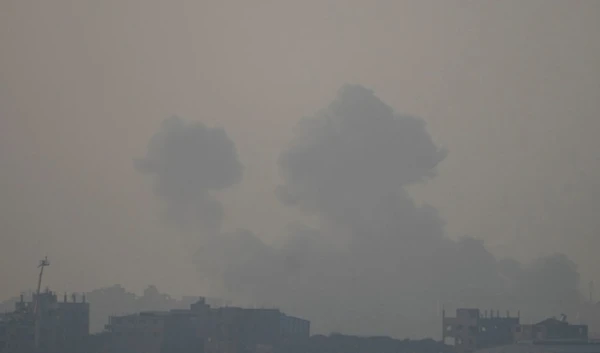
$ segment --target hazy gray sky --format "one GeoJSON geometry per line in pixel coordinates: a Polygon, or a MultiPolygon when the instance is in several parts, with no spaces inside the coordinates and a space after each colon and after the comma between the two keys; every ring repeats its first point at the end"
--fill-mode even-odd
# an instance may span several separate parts
{"type": "Polygon", "coordinates": [[[180,238],[163,236],[171,230],[157,219],[158,204],[150,183],[133,168],[132,158],[145,156],[147,144],[165,118],[175,115],[225,129],[237,148],[244,171],[243,182],[216,195],[224,202],[224,229],[249,228],[267,242],[276,241],[291,221],[313,222],[294,208],[284,207],[277,199],[274,188],[281,183],[276,160],[291,140],[297,120],[329,104],[344,83],[361,83],[399,112],[423,117],[433,138],[450,152],[438,168],[438,177],[413,189],[415,196],[437,208],[451,237],[467,235],[483,239],[495,256],[510,256],[525,261],[556,251],[564,252],[577,262],[585,279],[600,271],[597,249],[600,229],[600,163],[598,159],[600,123],[600,2],[547,0],[481,1],[237,1],[77,0],[67,1],[5,0],[0,2],[0,247],[1,298],[35,285],[37,259],[47,254],[52,262],[45,282],[58,291],[84,290],[119,282],[137,291],[150,282],[173,294],[191,294],[205,290],[180,238]]]}

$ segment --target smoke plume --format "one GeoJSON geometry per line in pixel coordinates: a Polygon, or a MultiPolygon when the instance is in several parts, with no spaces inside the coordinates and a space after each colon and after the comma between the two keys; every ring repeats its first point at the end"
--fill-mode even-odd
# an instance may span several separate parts
{"type": "Polygon", "coordinates": [[[220,230],[223,215],[222,205],[211,195],[211,191],[222,190],[241,181],[243,168],[238,159],[234,144],[222,128],[210,128],[199,122],[188,123],[177,117],[171,117],[163,122],[160,130],[151,138],[145,158],[135,160],[135,166],[138,171],[153,177],[156,195],[166,204],[165,217],[169,222],[186,227],[197,226],[214,231],[220,230]]]}
{"type": "Polygon", "coordinates": [[[538,319],[561,312],[568,312],[579,299],[577,268],[565,256],[553,255],[527,265],[508,259],[497,260],[478,239],[467,237],[454,241],[444,235],[444,223],[432,206],[416,204],[406,187],[436,176],[436,168],[447,154],[432,141],[423,119],[399,114],[363,86],[349,85],[342,87],[335,101],[312,117],[302,119],[289,146],[282,151],[278,161],[283,183],[275,189],[283,204],[315,216],[321,221],[316,229],[300,224],[291,224],[278,246],[266,244],[249,229],[222,234],[220,226],[224,210],[209,192],[226,188],[240,181],[242,169],[233,143],[222,129],[210,129],[199,123],[187,124],[176,118],[168,119],[150,143],[147,157],[137,163],[138,170],[154,176],[157,196],[166,203],[169,219],[218,236],[205,237],[194,257],[202,277],[211,279],[213,294],[240,304],[279,307],[291,313],[311,319],[315,332],[339,332],[410,337],[438,336],[440,306],[514,309],[523,308],[523,316],[538,319]]]}
{"type": "Polygon", "coordinates": [[[344,332],[368,334],[388,334],[402,337],[432,335],[436,337],[440,302],[448,307],[469,306],[512,308],[520,304],[534,315],[559,309],[560,303],[576,301],[577,275],[564,259],[542,259],[530,266],[519,265],[515,273],[507,274],[501,262],[488,252],[481,241],[468,237],[455,241],[444,236],[444,224],[433,207],[417,205],[406,190],[407,186],[436,176],[436,166],[446,157],[446,152],[435,145],[422,119],[396,113],[369,90],[361,86],[343,86],[333,103],[312,117],[302,119],[290,144],[280,155],[279,163],[283,184],[277,188],[277,194],[283,203],[319,217],[322,229],[311,229],[305,226],[293,226],[280,248],[265,246],[255,235],[247,234],[246,242],[252,239],[253,246],[223,248],[228,258],[244,259],[233,267],[230,263],[222,277],[223,284],[235,293],[251,300],[276,304],[310,318],[318,331],[340,330],[344,332]],[[548,283],[548,271],[561,273],[562,277],[553,292],[539,283],[548,283]],[[530,294],[557,299],[540,304],[530,294]]]}
{"type": "Polygon", "coordinates": [[[391,108],[376,97],[372,91],[360,86],[345,86],[340,90],[339,95],[329,106],[314,117],[301,120],[298,126],[296,135],[290,146],[281,155],[279,163],[285,183],[278,191],[283,202],[298,204],[301,208],[338,222],[365,222],[365,218],[380,217],[395,217],[394,211],[404,211],[415,208],[406,195],[401,194],[404,186],[435,176],[435,166],[444,159],[446,153],[435,145],[426,130],[424,121],[413,117],[396,115],[391,108]]]}

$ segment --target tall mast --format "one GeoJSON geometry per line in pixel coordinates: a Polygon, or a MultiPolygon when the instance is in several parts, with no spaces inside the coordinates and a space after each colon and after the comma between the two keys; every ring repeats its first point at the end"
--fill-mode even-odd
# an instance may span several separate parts
{"type": "Polygon", "coordinates": [[[47,256],[42,260],[40,261],[38,267],[40,270],[37,287],[35,300],[34,301],[34,311],[33,311],[35,323],[35,332],[34,336],[35,344],[35,351],[39,353],[40,345],[40,328],[41,330],[40,323],[41,319],[40,310],[40,294],[42,279],[44,268],[50,265],[47,256]]]}
{"type": "Polygon", "coordinates": [[[44,268],[50,265],[47,256],[42,260],[40,260],[38,267],[40,270],[39,276],[36,293],[36,298],[34,302],[34,314],[38,315],[37,314],[38,309],[39,305],[39,299],[40,293],[43,274],[44,268]]]}

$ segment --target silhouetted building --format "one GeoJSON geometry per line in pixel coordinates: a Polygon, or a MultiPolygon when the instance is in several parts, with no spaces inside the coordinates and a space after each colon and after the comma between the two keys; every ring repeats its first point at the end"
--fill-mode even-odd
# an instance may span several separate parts
{"type": "Polygon", "coordinates": [[[514,328],[514,333],[515,341],[548,341],[555,340],[565,341],[569,340],[574,341],[588,341],[588,325],[573,325],[568,323],[564,315],[560,320],[553,318],[547,319],[535,324],[529,325],[520,325],[514,328]]]}
{"type": "Polygon", "coordinates": [[[89,304],[84,302],[70,302],[58,303],[56,295],[47,290],[38,296],[34,295],[32,302],[25,302],[22,297],[20,301],[16,303],[14,312],[3,316],[0,320],[0,353],[27,353],[31,352],[42,353],[78,353],[84,350],[89,331],[89,304]],[[38,316],[35,315],[35,304],[37,300],[38,316]],[[36,340],[39,345],[36,349],[36,340]]]}
{"type": "Polygon", "coordinates": [[[308,339],[310,335],[310,322],[305,320],[287,315],[276,309],[255,309],[233,308],[226,307],[214,309],[212,315],[212,332],[208,346],[207,353],[215,353],[220,352],[217,347],[227,347],[226,351],[245,352],[272,352],[279,346],[308,339]]]}
{"type": "Polygon", "coordinates": [[[249,309],[230,307],[210,308],[202,298],[187,310],[173,310],[166,312],[143,312],[139,314],[116,317],[111,317],[107,328],[111,334],[110,353],[212,353],[271,352],[277,346],[285,343],[309,338],[310,326],[308,321],[288,316],[275,309],[249,309]]]}
{"type": "Polygon", "coordinates": [[[504,345],[513,343],[514,339],[513,335],[515,328],[519,326],[519,317],[511,317],[507,314],[505,317],[501,317],[499,311],[494,314],[493,309],[487,316],[487,310],[482,316],[479,309],[457,309],[456,313],[456,317],[446,317],[443,311],[443,342],[452,345],[457,353],[471,353],[479,349],[504,345]]]}
{"type": "Polygon", "coordinates": [[[57,332],[58,337],[57,346],[59,352],[84,352],[85,348],[90,331],[90,305],[86,301],[85,295],[82,296],[81,301],[77,301],[75,293],[71,297],[71,301],[67,301],[67,295],[65,294],[62,302],[57,303],[58,316],[57,321],[58,321],[57,332]]]}
{"type": "Polygon", "coordinates": [[[111,353],[110,345],[111,341],[111,336],[110,332],[103,332],[89,335],[86,340],[86,349],[82,352],[89,353],[111,353]]]}
{"type": "Polygon", "coordinates": [[[169,315],[165,318],[164,338],[161,351],[172,353],[186,353],[203,352],[205,342],[210,334],[210,308],[203,297],[195,303],[191,305],[189,310],[171,310],[169,315]]]}
{"type": "Polygon", "coordinates": [[[28,311],[14,311],[16,312],[6,314],[0,316],[0,353],[23,353],[34,352],[34,343],[35,325],[32,313],[28,311]]]}
{"type": "Polygon", "coordinates": [[[588,339],[588,325],[572,325],[567,322],[564,314],[560,320],[553,318],[547,319],[533,325],[521,325],[518,317],[511,317],[508,313],[503,317],[499,316],[499,311],[490,311],[489,316],[486,310],[482,316],[478,309],[457,309],[456,317],[452,318],[443,316],[443,342],[453,345],[456,353],[485,352],[489,353],[518,352],[528,353],[541,352],[562,352],[566,353],[577,352],[600,353],[600,345],[590,343],[588,339]],[[452,342],[448,342],[448,338],[452,339],[452,342]]]}
{"type": "Polygon", "coordinates": [[[169,312],[142,312],[142,313],[109,318],[109,323],[106,327],[110,333],[110,337],[109,350],[114,353],[127,352],[136,353],[134,352],[147,353],[160,353],[164,335],[165,320],[169,312]]]}

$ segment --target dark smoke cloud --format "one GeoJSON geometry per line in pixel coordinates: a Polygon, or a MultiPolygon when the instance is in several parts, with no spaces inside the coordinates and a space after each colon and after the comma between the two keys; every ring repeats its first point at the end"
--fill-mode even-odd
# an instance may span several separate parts
{"type": "Polygon", "coordinates": [[[424,121],[414,117],[397,114],[365,87],[348,85],[340,90],[337,98],[325,109],[313,117],[303,119],[291,144],[281,155],[279,163],[284,183],[278,190],[282,200],[318,215],[340,233],[350,235],[348,258],[352,260],[341,270],[352,269],[355,278],[397,291],[398,284],[391,286],[378,282],[393,278],[418,284],[423,288],[439,279],[437,273],[443,271],[445,258],[459,246],[443,238],[443,223],[434,209],[428,206],[417,206],[404,187],[436,176],[435,167],[446,157],[446,152],[435,145],[427,131],[424,121]],[[414,272],[414,263],[423,262],[422,257],[428,258],[427,267],[414,272]]]}
{"type": "Polygon", "coordinates": [[[369,90],[360,86],[344,86],[332,104],[312,117],[301,120],[291,144],[281,153],[279,161],[283,184],[275,191],[283,203],[319,217],[321,226],[315,229],[299,224],[291,225],[277,246],[266,244],[248,229],[223,234],[219,229],[223,211],[210,192],[231,186],[241,179],[242,167],[237,158],[234,145],[223,130],[207,128],[199,123],[187,124],[176,118],[167,120],[160,131],[151,141],[146,158],[138,162],[138,169],[155,177],[157,195],[166,202],[170,219],[186,224],[197,217],[203,222],[195,229],[219,236],[202,237],[202,244],[194,256],[203,280],[210,279],[212,292],[207,295],[220,295],[239,304],[281,307],[290,313],[309,318],[316,332],[340,332],[408,337],[439,336],[439,306],[513,309],[522,308],[524,316],[539,319],[571,310],[579,298],[577,269],[565,256],[552,255],[525,266],[511,259],[497,260],[478,239],[466,237],[455,241],[444,236],[444,223],[434,208],[416,203],[405,188],[436,176],[436,168],[447,153],[436,146],[421,119],[396,113],[369,90]]]}
{"type": "Polygon", "coordinates": [[[374,217],[396,217],[395,212],[414,211],[412,201],[404,195],[398,196],[404,186],[435,176],[435,166],[444,159],[446,153],[435,145],[426,130],[424,121],[413,117],[396,115],[391,108],[376,97],[372,91],[360,86],[346,86],[341,89],[337,98],[324,110],[314,117],[300,120],[295,137],[288,149],[281,154],[279,164],[285,184],[277,190],[281,200],[289,204],[296,204],[303,209],[320,214],[330,219],[342,222],[362,221],[374,217]]]}
{"type": "Polygon", "coordinates": [[[329,106],[314,116],[300,121],[294,139],[281,154],[279,164],[284,183],[276,191],[282,202],[319,216],[324,227],[316,229],[295,225],[278,248],[268,247],[250,232],[237,240],[229,235],[227,245],[223,241],[220,253],[233,260],[221,265],[227,270],[220,277],[229,294],[278,305],[312,319],[316,330],[371,334],[388,334],[398,336],[437,336],[439,324],[438,305],[512,308],[520,304],[534,315],[555,314],[561,303],[577,301],[577,273],[565,258],[545,258],[529,266],[498,260],[486,250],[482,241],[467,237],[454,241],[444,236],[443,222],[433,207],[417,205],[406,190],[407,186],[424,181],[436,175],[436,167],[447,154],[435,145],[427,131],[424,121],[419,118],[397,114],[369,90],[360,86],[345,86],[329,106]],[[556,272],[562,275],[553,292],[548,286],[548,272],[556,272]],[[543,304],[532,296],[555,298],[543,304]]]}
{"type": "Polygon", "coordinates": [[[211,191],[222,190],[241,181],[243,169],[242,165],[238,160],[236,149],[234,144],[222,128],[210,128],[199,122],[188,123],[177,117],[171,117],[163,122],[160,130],[152,138],[149,143],[146,158],[134,160],[137,171],[154,177],[155,193],[166,205],[165,215],[167,220],[181,226],[200,225],[205,229],[216,230],[220,229],[223,216],[222,205],[211,195],[211,191]]]}

